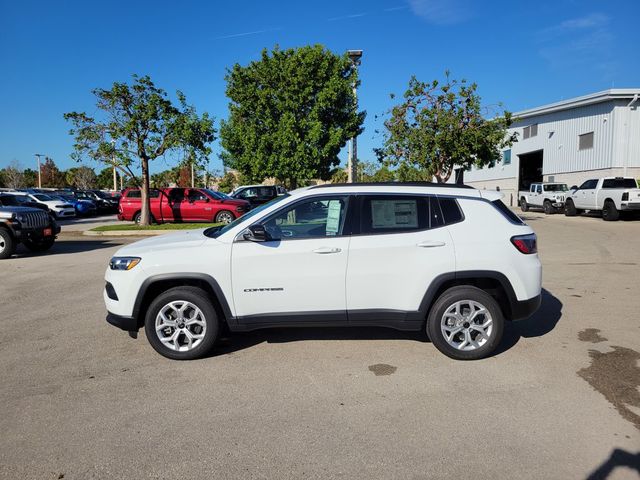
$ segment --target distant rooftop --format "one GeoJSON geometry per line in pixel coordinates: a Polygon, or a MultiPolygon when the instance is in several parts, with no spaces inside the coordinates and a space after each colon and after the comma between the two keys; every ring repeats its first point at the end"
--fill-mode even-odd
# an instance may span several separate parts
{"type": "Polygon", "coordinates": [[[514,113],[514,117],[521,119],[574,108],[613,100],[626,99],[630,101],[636,96],[639,97],[637,105],[640,106],[640,88],[633,88],[629,89],[611,89],[598,92],[553,103],[514,113]]]}

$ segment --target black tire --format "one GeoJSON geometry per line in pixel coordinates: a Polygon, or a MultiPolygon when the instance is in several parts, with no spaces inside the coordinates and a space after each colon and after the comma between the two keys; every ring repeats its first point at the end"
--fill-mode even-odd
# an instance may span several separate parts
{"type": "Polygon", "coordinates": [[[543,203],[543,209],[545,214],[548,215],[553,214],[554,212],[554,208],[549,200],[545,200],[543,203]]]}
{"type": "Polygon", "coordinates": [[[522,211],[523,212],[527,212],[529,209],[528,205],[525,198],[523,196],[520,201],[520,207],[522,211]]]}
{"type": "MultiPolygon", "coordinates": [[[[147,310],[145,320],[145,333],[150,344],[157,352],[166,357],[177,360],[190,360],[199,358],[205,355],[210,351],[217,339],[220,331],[220,322],[210,299],[205,291],[196,287],[174,287],[164,292],[155,298],[147,310]],[[182,302],[190,303],[196,306],[202,314],[202,318],[206,326],[204,330],[204,336],[199,344],[189,350],[183,351],[178,351],[165,345],[160,339],[155,327],[156,317],[163,308],[172,302],[182,302]]],[[[178,343],[181,344],[187,341],[186,333],[178,334],[178,343]]],[[[169,330],[168,334],[175,335],[176,328],[169,330]]],[[[199,332],[190,330],[191,334],[199,332]]],[[[160,334],[166,336],[164,330],[160,334]]]]}
{"type": "Polygon", "coordinates": [[[215,224],[216,223],[223,223],[227,224],[231,222],[235,219],[235,217],[231,211],[227,210],[220,210],[216,215],[214,219],[215,224]]]}
{"type": "Polygon", "coordinates": [[[606,200],[602,212],[602,216],[603,220],[608,221],[615,221],[619,220],[620,216],[620,211],[616,208],[615,203],[611,200],[606,200]]]}
{"type": "Polygon", "coordinates": [[[15,252],[17,246],[11,234],[8,230],[4,228],[0,228],[0,259],[5,259],[11,257],[15,252]]]}
{"type": "MultiPolygon", "coordinates": [[[[474,360],[486,357],[496,349],[502,338],[504,327],[504,316],[496,300],[483,290],[472,286],[455,286],[442,293],[432,306],[429,313],[426,325],[427,334],[437,349],[448,357],[459,360],[474,360]],[[467,302],[470,301],[475,302],[485,308],[491,317],[491,324],[492,328],[488,338],[485,343],[471,350],[462,350],[453,346],[448,342],[442,329],[441,322],[446,311],[458,302],[467,302]]],[[[474,341],[483,340],[477,331],[468,328],[468,323],[465,324],[470,335],[475,335],[474,341]]],[[[487,318],[479,314],[474,322],[482,321],[486,322],[487,318]]],[[[455,339],[457,335],[462,335],[461,339],[467,334],[463,331],[451,337],[455,339]]]]}
{"type": "MultiPolygon", "coordinates": [[[[141,212],[136,212],[133,217],[132,219],[135,224],[139,225],[141,220],[141,212]]],[[[151,224],[155,224],[157,223],[156,220],[152,214],[150,217],[150,222],[151,224]]]]}
{"type": "Polygon", "coordinates": [[[578,210],[575,207],[575,205],[571,199],[567,199],[565,203],[565,207],[564,210],[565,216],[572,217],[572,216],[576,216],[578,214],[578,210]]]}
{"type": "Polygon", "coordinates": [[[33,252],[43,252],[48,250],[54,245],[55,241],[55,237],[52,236],[38,240],[34,240],[26,239],[23,242],[26,248],[33,252]]]}

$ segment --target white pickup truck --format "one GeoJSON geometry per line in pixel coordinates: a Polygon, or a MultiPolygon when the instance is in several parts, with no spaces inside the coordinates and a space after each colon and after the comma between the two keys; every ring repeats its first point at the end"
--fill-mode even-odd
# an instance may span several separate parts
{"type": "Polygon", "coordinates": [[[518,195],[520,207],[523,212],[527,211],[531,208],[542,208],[546,214],[551,214],[563,208],[568,189],[567,185],[563,183],[532,183],[528,191],[519,191],[518,195]]]}
{"type": "Polygon", "coordinates": [[[586,210],[593,211],[602,211],[602,218],[606,221],[618,221],[621,211],[640,211],[640,190],[635,179],[631,177],[604,177],[606,178],[586,180],[580,187],[572,187],[565,203],[565,216],[575,216],[586,210]]]}

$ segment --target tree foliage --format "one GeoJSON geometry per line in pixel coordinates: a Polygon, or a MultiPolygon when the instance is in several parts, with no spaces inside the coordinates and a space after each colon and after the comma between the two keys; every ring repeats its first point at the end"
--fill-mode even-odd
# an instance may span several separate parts
{"type": "Polygon", "coordinates": [[[516,134],[508,135],[507,128],[512,124],[512,115],[506,111],[490,119],[485,119],[476,83],[467,84],[466,80],[452,80],[446,71],[443,85],[438,80],[428,83],[421,82],[412,76],[402,102],[391,109],[391,117],[385,121],[386,129],[384,147],[378,151],[378,156],[390,165],[403,167],[403,177],[422,177],[429,180],[434,177],[440,182],[446,182],[451,176],[455,168],[481,167],[495,164],[501,157],[501,150],[516,141],[516,134]]]}
{"type": "MultiPolygon", "coordinates": [[[[97,178],[94,170],[86,166],[82,166],[78,167],[73,167],[65,171],[66,185],[75,187],[83,190],[95,188],[97,178]]],[[[105,188],[113,188],[113,182],[111,182],[110,186],[105,188]]]]}
{"type": "Polygon", "coordinates": [[[64,173],[58,168],[53,159],[46,157],[45,161],[40,166],[41,183],[42,187],[53,188],[63,188],[66,182],[64,173]]]}
{"type": "Polygon", "coordinates": [[[338,154],[349,138],[361,133],[365,112],[358,112],[352,86],[358,82],[357,73],[347,55],[337,55],[319,45],[294,49],[280,50],[277,46],[270,52],[263,50],[260,60],[251,62],[248,66],[234,65],[226,75],[227,86],[226,93],[230,100],[228,120],[221,122],[221,143],[224,150],[221,156],[225,165],[243,173],[250,182],[260,182],[269,176],[284,180],[291,189],[302,181],[314,178],[329,178],[332,167],[339,164],[338,154]]]}
{"type": "Polygon", "coordinates": [[[18,162],[14,160],[7,167],[2,170],[2,176],[3,186],[9,188],[22,188],[26,186],[26,181],[25,176],[23,170],[21,166],[18,162]]]}
{"type": "Polygon", "coordinates": [[[184,94],[177,92],[177,106],[170,100],[165,91],[155,86],[150,77],[134,75],[132,84],[115,82],[110,89],[95,89],[96,105],[102,116],[101,121],[84,113],[72,112],[63,115],[73,126],[69,133],[75,137],[73,158],[77,160],[87,157],[96,161],[116,165],[135,178],[131,168],[138,164],[141,170],[142,202],[141,223],[147,226],[150,222],[149,203],[149,162],[163,155],[180,150],[195,161],[203,161],[211,152],[209,145],[214,139],[215,131],[212,118],[206,113],[199,117],[194,107],[188,105],[184,94]]]}

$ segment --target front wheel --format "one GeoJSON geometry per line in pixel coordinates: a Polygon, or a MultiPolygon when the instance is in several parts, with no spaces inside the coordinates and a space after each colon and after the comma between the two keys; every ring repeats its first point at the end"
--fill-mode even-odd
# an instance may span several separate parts
{"type": "Polygon", "coordinates": [[[543,204],[543,209],[545,214],[548,215],[554,213],[554,209],[550,201],[549,200],[545,200],[543,204]]]}
{"type": "Polygon", "coordinates": [[[504,318],[501,310],[495,299],[481,289],[471,286],[457,286],[446,290],[437,300],[432,307],[428,316],[426,328],[429,337],[438,350],[451,358],[461,360],[473,360],[486,357],[493,352],[501,340],[504,327],[504,318]]]}
{"type": "Polygon", "coordinates": [[[572,199],[567,199],[565,203],[564,210],[565,216],[569,216],[570,217],[575,216],[579,213],[578,212],[572,199]]]}
{"type": "Polygon", "coordinates": [[[38,240],[24,239],[23,243],[30,251],[37,252],[43,252],[48,250],[54,245],[55,241],[55,237],[46,237],[38,240]]]}
{"type": "Polygon", "coordinates": [[[13,238],[11,234],[8,230],[4,228],[0,228],[0,259],[5,259],[11,257],[15,253],[16,247],[16,243],[13,238]]]}
{"type": "Polygon", "coordinates": [[[523,196],[520,201],[520,205],[522,212],[527,212],[529,209],[528,205],[525,198],[523,196]]]}
{"type": "Polygon", "coordinates": [[[223,210],[219,212],[218,212],[215,217],[215,223],[220,223],[227,224],[232,222],[235,218],[233,214],[229,211],[227,210],[223,210]]]}
{"type": "Polygon", "coordinates": [[[145,321],[145,333],[150,344],[160,354],[168,358],[179,360],[189,360],[199,358],[207,354],[214,344],[218,336],[220,328],[218,317],[212,304],[205,291],[196,287],[174,287],[156,297],[147,310],[145,321]]]}

